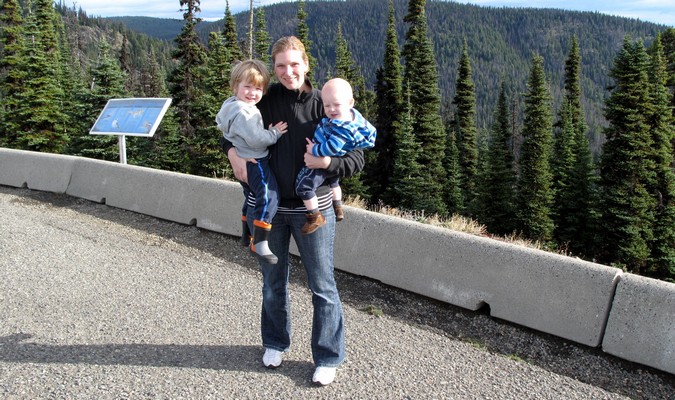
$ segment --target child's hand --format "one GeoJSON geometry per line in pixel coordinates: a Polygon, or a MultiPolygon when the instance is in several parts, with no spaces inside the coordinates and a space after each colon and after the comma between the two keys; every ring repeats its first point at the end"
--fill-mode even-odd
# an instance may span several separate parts
{"type": "Polygon", "coordinates": [[[307,143],[306,148],[306,152],[309,154],[313,154],[313,147],[316,145],[308,138],[306,138],[307,143]]]}
{"type": "Polygon", "coordinates": [[[270,124],[270,128],[276,128],[282,134],[286,133],[287,132],[288,124],[285,122],[278,122],[278,123],[274,125],[270,124]]]}

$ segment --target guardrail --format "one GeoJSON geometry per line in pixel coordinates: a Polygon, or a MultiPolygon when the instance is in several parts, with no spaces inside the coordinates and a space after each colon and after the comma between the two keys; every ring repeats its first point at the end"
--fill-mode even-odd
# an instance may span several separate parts
{"type": "MultiPolygon", "coordinates": [[[[492,316],[593,347],[600,347],[609,354],[675,374],[675,284],[629,274],[611,267],[405,220],[349,207],[347,219],[338,225],[335,246],[335,268],[377,280],[384,283],[471,310],[489,305],[492,316]]],[[[229,235],[240,235],[241,190],[237,183],[85,158],[0,148],[0,185],[20,187],[65,194],[148,215],[229,235]]]]}

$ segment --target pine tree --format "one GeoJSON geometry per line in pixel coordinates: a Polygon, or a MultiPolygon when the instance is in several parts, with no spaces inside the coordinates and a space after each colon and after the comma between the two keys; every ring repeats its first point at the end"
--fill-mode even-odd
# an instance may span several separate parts
{"type": "Polygon", "coordinates": [[[427,27],[425,11],[425,0],[411,0],[404,21],[409,25],[402,54],[405,60],[404,87],[410,93],[412,105],[412,122],[417,140],[421,144],[422,151],[420,161],[425,182],[424,193],[420,193],[417,208],[432,214],[443,215],[447,212],[443,195],[447,180],[445,171],[442,161],[445,154],[445,135],[444,128],[440,114],[440,97],[438,83],[438,74],[432,44],[427,35],[427,27]]]}
{"type": "Polygon", "coordinates": [[[526,237],[546,243],[552,239],[553,229],[553,222],[551,218],[551,210],[553,195],[551,188],[551,174],[550,165],[552,138],[551,96],[548,89],[543,64],[543,57],[535,55],[532,61],[532,67],[528,83],[528,90],[525,100],[523,139],[519,163],[520,169],[520,176],[518,182],[518,206],[520,229],[526,237]]]}
{"type": "Polygon", "coordinates": [[[304,44],[309,63],[309,71],[306,73],[306,77],[311,81],[315,70],[317,66],[317,62],[311,53],[311,49],[313,44],[309,37],[309,28],[306,21],[308,14],[304,9],[305,1],[303,0],[298,0],[297,24],[296,31],[296,37],[304,44]]]}
{"type": "Polygon", "coordinates": [[[67,117],[64,123],[65,129],[65,133],[69,138],[74,134],[90,130],[91,126],[81,127],[82,121],[72,117],[80,114],[80,110],[85,106],[80,103],[81,96],[86,92],[86,88],[85,73],[77,59],[73,53],[73,46],[67,33],[65,23],[60,14],[56,14],[55,23],[55,28],[57,32],[60,51],[59,58],[59,62],[61,66],[60,86],[62,87],[64,95],[62,103],[62,110],[67,117]]]}
{"type": "Polygon", "coordinates": [[[141,73],[141,85],[144,96],[149,97],[166,97],[168,94],[165,79],[162,68],[158,62],[154,47],[151,46],[146,56],[141,73]]]}
{"type": "Polygon", "coordinates": [[[649,243],[653,239],[654,201],[647,190],[654,170],[653,161],[649,156],[652,143],[649,124],[646,117],[648,113],[649,96],[648,57],[641,42],[631,43],[630,38],[626,38],[615,60],[609,76],[615,81],[607,101],[605,114],[609,125],[605,130],[606,140],[604,144],[600,171],[602,223],[603,230],[599,234],[603,247],[599,257],[601,262],[610,263],[627,268],[630,272],[641,273],[646,272],[649,255],[649,243]]]}
{"type": "Polygon", "coordinates": [[[264,10],[263,8],[258,8],[256,12],[254,44],[254,53],[253,57],[262,61],[265,65],[269,65],[271,61],[270,51],[271,43],[271,38],[268,32],[267,27],[264,10]]]}
{"type": "Polygon", "coordinates": [[[490,233],[504,235],[512,233],[515,229],[515,189],[516,185],[515,162],[512,150],[512,141],[509,117],[510,115],[506,90],[506,84],[502,82],[499,95],[497,108],[495,114],[495,121],[491,130],[491,138],[488,144],[487,165],[485,175],[478,196],[479,202],[482,206],[479,221],[485,225],[490,233]]]}
{"type": "Polygon", "coordinates": [[[396,146],[394,126],[402,111],[402,77],[401,58],[396,29],[396,24],[393,0],[389,0],[388,23],[384,55],[382,65],[377,72],[377,82],[375,88],[377,109],[374,124],[377,129],[376,145],[372,151],[375,155],[375,160],[371,163],[366,163],[366,173],[371,195],[371,201],[377,202],[381,200],[389,204],[395,204],[395,199],[387,196],[387,188],[396,184],[392,177],[394,166],[394,155],[396,146]]]}
{"type": "MultiPolygon", "coordinates": [[[[125,75],[117,59],[112,56],[110,46],[106,39],[99,41],[99,58],[89,73],[91,77],[91,85],[88,92],[82,100],[86,106],[81,109],[82,114],[77,116],[77,120],[83,121],[81,127],[93,126],[97,117],[110,99],[127,97],[128,93],[124,87],[125,75]]],[[[110,135],[90,135],[88,130],[81,130],[73,134],[68,153],[73,155],[111,161],[120,161],[118,141],[118,136],[110,135]]]]}
{"type": "Polygon", "coordinates": [[[198,84],[202,79],[203,66],[206,61],[206,54],[197,34],[196,25],[202,20],[196,16],[200,11],[199,0],[181,0],[180,4],[183,9],[184,24],[181,32],[175,40],[177,47],[173,54],[173,58],[177,61],[177,66],[172,72],[169,79],[170,85],[169,89],[173,100],[172,106],[174,109],[180,125],[179,133],[183,140],[183,145],[191,164],[185,169],[192,174],[202,172],[201,163],[202,151],[197,133],[197,129],[205,122],[200,119],[199,105],[199,99],[202,94],[201,89],[198,84]]]}
{"type": "Polygon", "coordinates": [[[572,183],[572,172],[575,165],[576,159],[574,152],[575,146],[575,128],[573,120],[573,115],[572,104],[568,101],[564,101],[559,116],[558,124],[559,128],[554,140],[551,160],[552,182],[552,187],[554,195],[554,199],[552,209],[552,216],[554,220],[555,228],[555,238],[559,244],[568,244],[571,240],[575,238],[576,227],[569,224],[567,219],[575,210],[571,209],[574,193],[572,183]]]}
{"type": "MultiPolygon", "coordinates": [[[[229,49],[224,44],[221,35],[217,32],[211,32],[209,36],[208,51],[207,55],[208,61],[205,65],[203,84],[204,89],[200,98],[204,118],[208,121],[215,121],[215,117],[223,101],[232,95],[229,84],[231,69],[229,49]]],[[[201,127],[203,146],[203,156],[205,171],[210,171],[217,176],[227,176],[232,177],[230,166],[226,160],[226,156],[218,145],[218,141],[222,133],[215,128],[215,123],[210,123],[201,127]]]]}
{"type": "MultiPolygon", "coordinates": [[[[675,116],[675,28],[667,28],[661,35],[661,41],[663,48],[664,56],[666,60],[668,78],[667,80],[667,84],[670,89],[672,94],[671,99],[671,107],[675,116]]],[[[673,137],[672,144],[673,151],[675,154],[675,137],[673,137]]],[[[675,169],[675,164],[673,166],[675,169]]]]}
{"type": "Polygon", "coordinates": [[[460,185],[461,180],[460,175],[459,156],[459,152],[457,144],[457,138],[456,125],[450,117],[446,123],[446,146],[443,164],[444,164],[447,177],[447,183],[445,187],[445,203],[449,214],[459,214],[465,209],[464,202],[460,185]]]}
{"type": "Polygon", "coordinates": [[[651,256],[648,268],[646,272],[651,277],[675,282],[675,173],[671,167],[673,160],[673,155],[670,140],[675,133],[675,127],[670,106],[670,94],[666,85],[668,76],[666,61],[664,57],[660,36],[657,35],[650,49],[651,61],[649,76],[651,103],[652,107],[647,117],[651,133],[654,165],[654,180],[649,186],[649,192],[655,199],[654,239],[649,244],[651,256]]]}
{"type": "MultiPolygon", "coordinates": [[[[344,79],[350,83],[353,90],[355,102],[355,107],[363,114],[364,118],[368,119],[367,111],[362,110],[361,106],[364,102],[359,95],[364,93],[365,87],[365,81],[348,48],[348,44],[342,33],[342,23],[338,22],[337,29],[336,50],[335,73],[334,77],[344,79]]],[[[350,177],[342,179],[340,184],[344,193],[352,197],[358,197],[368,200],[369,196],[368,189],[363,180],[364,173],[362,171],[350,177]]],[[[367,157],[369,152],[364,155],[367,157]]]]}
{"type": "Polygon", "coordinates": [[[231,13],[228,0],[226,0],[226,7],[225,11],[223,35],[226,47],[227,47],[231,56],[231,62],[242,61],[246,59],[240,45],[237,34],[236,21],[234,17],[231,13]]]}
{"type": "Polygon", "coordinates": [[[595,175],[593,171],[592,157],[586,135],[587,129],[581,99],[581,60],[577,38],[573,37],[568,58],[565,64],[565,94],[557,125],[559,129],[555,141],[552,162],[554,198],[553,215],[555,226],[555,239],[560,244],[565,244],[573,254],[593,254],[594,250],[593,237],[596,230],[595,222],[597,218],[592,206],[597,203],[597,196],[594,189],[595,175]]]}
{"type": "Polygon", "coordinates": [[[20,122],[16,119],[16,111],[20,104],[19,96],[25,78],[23,66],[25,62],[23,58],[25,53],[23,37],[23,27],[24,21],[21,15],[21,5],[15,0],[4,0],[0,9],[0,146],[7,147],[17,147],[17,130],[20,122]]]}
{"type": "MultiPolygon", "coordinates": [[[[394,165],[392,181],[396,183],[386,189],[392,193],[388,193],[388,198],[396,199],[394,205],[405,210],[414,211],[419,210],[420,197],[425,197],[430,194],[425,188],[425,182],[422,171],[422,167],[418,162],[421,152],[421,148],[415,137],[413,123],[411,108],[412,106],[410,96],[408,91],[406,98],[407,98],[399,118],[394,124],[394,130],[397,136],[395,141],[400,145],[396,147],[394,154],[394,165]]],[[[423,203],[429,202],[422,200],[423,203]]]]}
{"type": "Polygon", "coordinates": [[[62,76],[59,62],[60,52],[54,26],[54,14],[53,3],[48,0],[38,0],[35,5],[35,13],[29,11],[25,24],[26,44],[23,58],[26,62],[22,66],[25,79],[18,97],[19,101],[14,114],[18,123],[17,130],[17,139],[18,147],[30,150],[58,153],[63,152],[68,140],[65,121],[67,117],[63,111],[64,94],[59,81],[62,76]]]}
{"type": "Polygon", "coordinates": [[[474,214],[476,191],[475,185],[477,174],[478,151],[476,146],[477,134],[475,121],[476,107],[476,96],[471,74],[471,63],[468,54],[468,46],[465,39],[457,73],[456,94],[452,102],[456,108],[455,119],[455,135],[458,151],[459,176],[461,192],[465,209],[460,210],[463,214],[469,216],[474,214]]]}

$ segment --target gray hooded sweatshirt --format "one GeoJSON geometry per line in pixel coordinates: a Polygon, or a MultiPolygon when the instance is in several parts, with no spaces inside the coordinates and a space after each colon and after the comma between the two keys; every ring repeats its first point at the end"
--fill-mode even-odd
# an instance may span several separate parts
{"type": "Polygon", "coordinates": [[[223,137],[233,144],[239,157],[247,159],[252,158],[256,159],[268,156],[268,146],[273,145],[281,136],[280,132],[277,128],[264,129],[262,118],[260,113],[256,106],[239,100],[233,96],[224,101],[216,117],[217,126],[223,133],[223,137]]]}

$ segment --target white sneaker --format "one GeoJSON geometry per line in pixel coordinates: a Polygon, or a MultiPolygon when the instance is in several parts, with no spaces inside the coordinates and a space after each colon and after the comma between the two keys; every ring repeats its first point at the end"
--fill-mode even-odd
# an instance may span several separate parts
{"type": "Polygon", "coordinates": [[[282,352],[274,349],[266,348],[265,352],[262,359],[264,366],[268,368],[275,368],[281,365],[282,361],[282,352]]]}
{"type": "Polygon", "coordinates": [[[336,374],[336,369],[338,368],[332,367],[317,367],[313,376],[312,381],[323,386],[328,385],[334,381],[336,374]]]}

